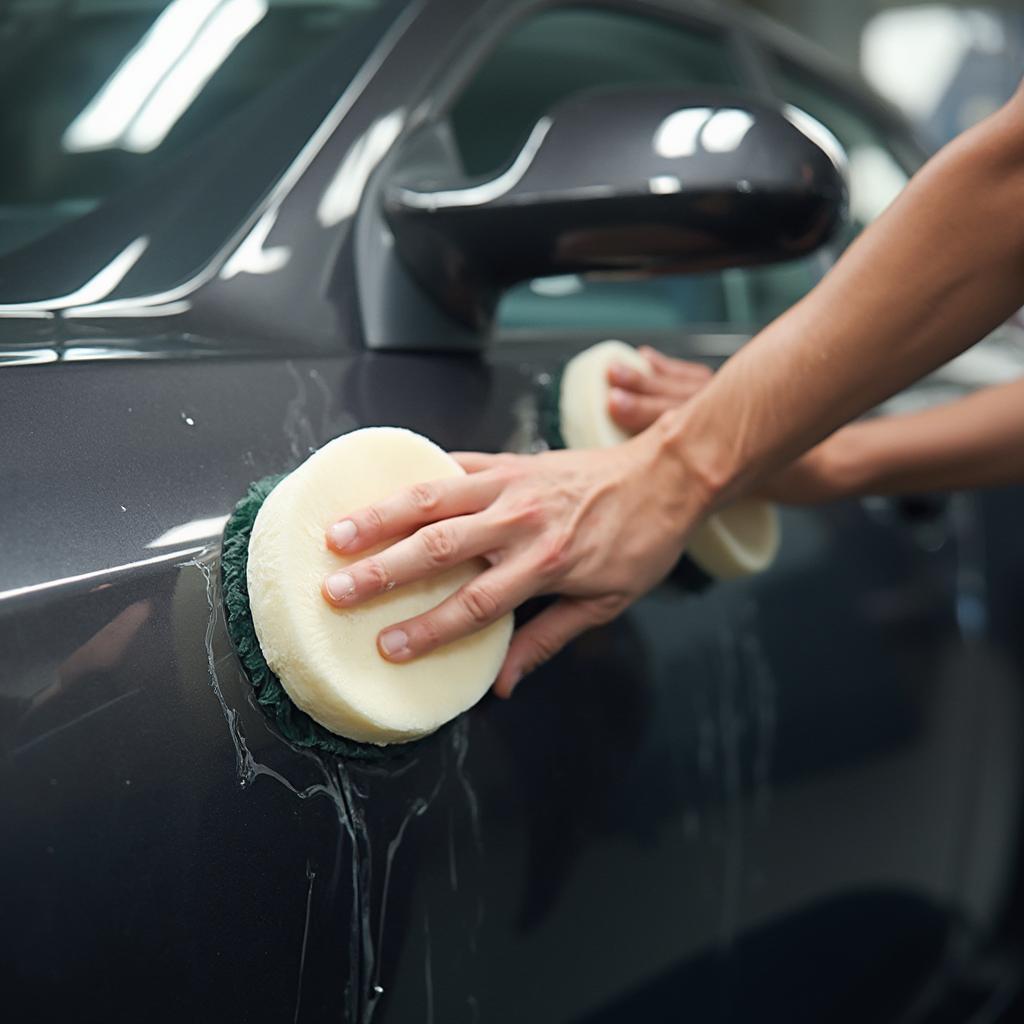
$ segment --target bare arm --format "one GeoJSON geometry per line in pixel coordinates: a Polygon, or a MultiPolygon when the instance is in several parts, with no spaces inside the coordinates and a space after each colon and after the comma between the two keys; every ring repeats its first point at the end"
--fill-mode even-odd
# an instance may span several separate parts
{"type": "Polygon", "coordinates": [[[1024,483],[1024,379],[985,389],[960,400],[918,413],[885,417],[844,427],[790,466],[766,480],[760,493],[784,503],[805,504],[864,494],[900,494],[1024,483]]]}
{"type": "Polygon", "coordinates": [[[1022,88],[1007,106],[942,151],[911,182],[896,202],[855,242],[817,288],[768,327],[724,366],[708,386],[681,409],[666,414],[657,424],[684,477],[704,480],[716,504],[782,466],[839,427],[973,344],[1024,304],[1024,92],[1022,88]]]}

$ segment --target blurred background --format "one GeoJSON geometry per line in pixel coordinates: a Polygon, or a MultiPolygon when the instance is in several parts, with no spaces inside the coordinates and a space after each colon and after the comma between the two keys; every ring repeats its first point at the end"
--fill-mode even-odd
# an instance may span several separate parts
{"type": "Polygon", "coordinates": [[[911,120],[930,149],[940,145],[995,110],[1011,95],[1024,72],[1024,6],[1018,0],[983,6],[967,3],[886,3],[881,0],[844,0],[827,4],[816,0],[742,0],[742,6],[773,18],[821,46],[862,77],[911,120]]]}

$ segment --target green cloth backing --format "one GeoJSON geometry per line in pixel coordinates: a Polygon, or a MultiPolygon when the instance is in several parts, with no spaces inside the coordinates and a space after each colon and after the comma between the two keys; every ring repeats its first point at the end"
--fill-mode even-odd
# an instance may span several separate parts
{"type": "Polygon", "coordinates": [[[540,385],[538,408],[538,423],[540,435],[552,451],[567,448],[561,431],[560,410],[560,396],[564,367],[561,367],[550,375],[550,379],[544,379],[540,385]]]}
{"type": "Polygon", "coordinates": [[[265,660],[253,624],[247,586],[248,545],[253,524],[264,501],[286,474],[265,477],[251,484],[245,497],[238,502],[224,529],[221,560],[222,589],[228,633],[255,693],[257,702],[286,740],[296,747],[312,749],[334,755],[365,760],[382,760],[392,756],[391,748],[358,742],[334,734],[316,722],[292,703],[279,680],[265,660]]]}

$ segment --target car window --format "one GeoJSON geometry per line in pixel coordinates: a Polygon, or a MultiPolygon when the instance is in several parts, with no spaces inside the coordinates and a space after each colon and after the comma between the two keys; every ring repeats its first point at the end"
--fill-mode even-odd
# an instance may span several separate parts
{"type": "MultiPolygon", "coordinates": [[[[0,1],[0,249],[2,257],[89,212],[138,180],[166,168],[189,148],[203,145],[227,119],[281,83],[285,76],[343,38],[350,51],[353,74],[400,7],[396,0],[34,0],[0,1]]],[[[311,101],[295,116],[313,129],[337,95],[311,101]]],[[[280,142],[287,132],[272,128],[267,130],[267,147],[280,142]]],[[[337,68],[343,89],[348,63],[337,68]]]]}
{"type": "MultiPolygon", "coordinates": [[[[451,124],[465,171],[473,175],[493,173],[509,162],[539,118],[565,97],[591,88],[649,84],[738,87],[743,81],[726,35],[673,22],[602,8],[575,7],[550,9],[522,23],[500,42],[462,93],[451,111],[451,124]]],[[[570,326],[673,326],[684,309],[690,318],[720,321],[726,302],[720,274],[679,278],[628,281],[567,276],[534,281],[510,290],[499,305],[498,322],[505,327],[570,326]]]]}

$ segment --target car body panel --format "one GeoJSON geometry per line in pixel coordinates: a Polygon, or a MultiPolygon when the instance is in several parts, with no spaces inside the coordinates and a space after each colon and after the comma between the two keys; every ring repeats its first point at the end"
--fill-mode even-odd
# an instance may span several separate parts
{"type": "MultiPolygon", "coordinates": [[[[428,2],[411,15],[363,91],[282,198],[262,247],[291,246],[292,259],[272,273],[217,276],[235,250],[222,252],[195,289],[131,297],[75,315],[20,309],[0,319],[8,358],[26,363],[0,372],[0,470],[4,560],[0,588],[0,712],[4,967],[8,1005],[21,1020],[176,1020],[529,1021],[893,1019],[944,964],[951,938],[986,927],[999,902],[971,887],[973,856],[966,830],[986,778],[1001,783],[992,825],[997,838],[1015,821],[1017,765],[1007,761],[979,773],[976,752],[1016,711],[1015,692],[988,671],[978,639],[959,614],[981,556],[972,542],[973,512],[941,511],[924,529],[895,504],[840,503],[822,510],[785,512],[781,559],[768,575],[693,592],[671,578],[614,623],[588,634],[525,682],[512,701],[486,700],[434,736],[371,767],[293,751],[258,712],[225,633],[219,594],[219,529],[250,481],[287,470],[339,432],[378,422],[413,428],[448,448],[525,451],[537,449],[539,393],[562,363],[591,340],[584,333],[505,341],[479,353],[371,352],[363,348],[350,222],[309,230],[325,190],[357,139],[389,112],[420,102],[446,41],[484,35],[481,14],[457,3],[428,2]]],[[[707,338],[665,339],[675,354],[707,357],[707,338]]],[[[1004,877],[1006,861],[997,855],[985,877],[1004,877]]]]}

